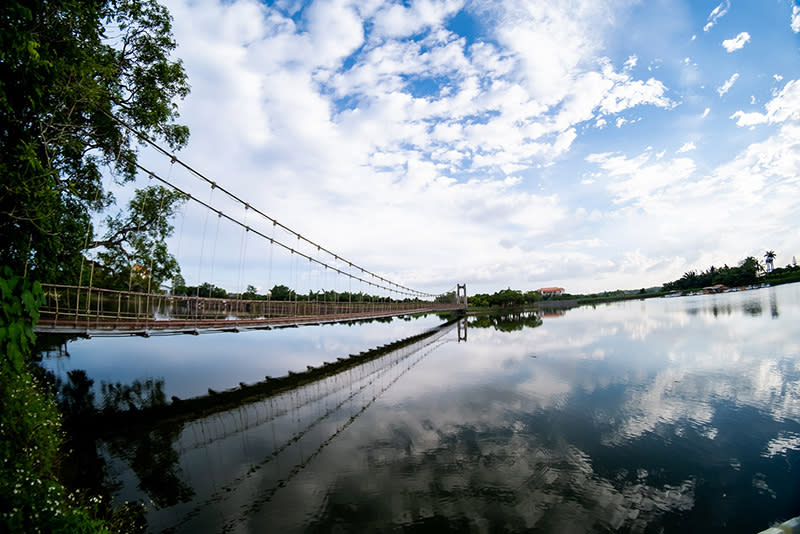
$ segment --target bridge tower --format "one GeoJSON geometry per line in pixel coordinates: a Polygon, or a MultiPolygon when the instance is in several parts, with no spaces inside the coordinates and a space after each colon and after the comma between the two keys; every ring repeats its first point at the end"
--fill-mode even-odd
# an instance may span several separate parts
{"type": "Polygon", "coordinates": [[[464,309],[467,309],[467,301],[466,284],[457,284],[457,293],[456,304],[463,304],[464,309]]]}

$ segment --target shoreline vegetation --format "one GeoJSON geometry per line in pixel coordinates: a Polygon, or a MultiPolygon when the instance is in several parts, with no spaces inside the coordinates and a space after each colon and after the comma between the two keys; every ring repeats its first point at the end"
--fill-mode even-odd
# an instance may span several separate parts
{"type": "Polygon", "coordinates": [[[63,424],[64,418],[56,399],[40,370],[32,360],[36,350],[36,338],[33,329],[38,319],[38,308],[44,296],[39,283],[13,274],[6,266],[0,273],[0,343],[3,357],[0,361],[0,450],[0,492],[4,497],[0,506],[0,532],[46,533],[51,532],[78,533],[145,532],[144,509],[140,504],[126,503],[115,506],[110,499],[71,488],[64,481],[64,471],[69,468],[70,453],[63,424]]]}
{"type": "Polygon", "coordinates": [[[572,294],[566,293],[556,296],[543,297],[538,291],[525,292],[508,288],[491,294],[477,294],[468,298],[468,314],[494,313],[510,308],[540,310],[564,308],[629,300],[739,291],[766,286],[772,286],[800,282],[800,267],[794,262],[782,268],[774,268],[768,273],[756,258],[750,256],[741,261],[738,266],[732,267],[725,265],[721,267],[712,266],[703,272],[689,271],[678,279],[659,286],[634,290],[619,290],[588,294],[572,294]]]}

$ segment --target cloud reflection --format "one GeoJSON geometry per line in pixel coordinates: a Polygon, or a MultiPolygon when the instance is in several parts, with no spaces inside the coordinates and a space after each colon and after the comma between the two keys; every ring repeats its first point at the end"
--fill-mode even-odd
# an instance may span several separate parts
{"type": "MultiPolygon", "coordinates": [[[[165,524],[188,529],[226,527],[236,531],[362,531],[395,529],[451,531],[680,531],[684,520],[697,529],[717,529],[747,510],[749,522],[765,520],[767,502],[785,504],[796,485],[791,467],[797,464],[800,447],[800,366],[797,348],[800,338],[800,299],[792,287],[761,290],[745,297],[780,307],[780,315],[748,313],[741,295],[621,303],[611,306],[577,309],[539,327],[518,329],[470,329],[468,343],[457,343],[456,332],[413,365],[395,360],[364,370],[356,382],[344,377],[328,389],[291,393],[271,407],[273,417],[204,442],[211,426],[233,424],[226,419],[191,425],[199,439],[185,431],[182,441],[204,445],[181,449],[180,471],[195,482],[197,494],[206,496],[187,509],[165,510],[153,516],[165,524]]],[[[230,418],[244,418],[251,408],[245,406],[230,418]]]]}

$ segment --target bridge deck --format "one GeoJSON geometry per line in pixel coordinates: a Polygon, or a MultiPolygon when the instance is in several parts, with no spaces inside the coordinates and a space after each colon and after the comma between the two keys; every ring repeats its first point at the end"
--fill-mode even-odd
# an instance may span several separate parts
{"type": "Polygon", "coordinates": [[[462,309],[463,305],[417,301],[395,302],[354,302],[286,301],[226,299],[126,292],[83,287],[47,285],[45,289],[45,302],[40,309],[41,317],[36,327],[36,332],[45,333],[89,335],[141,335],[177,333],[195,334],[205,331],[236,331],[248,329],[268,329],[382,318],[415,313],[424,313],[462,309]]]}

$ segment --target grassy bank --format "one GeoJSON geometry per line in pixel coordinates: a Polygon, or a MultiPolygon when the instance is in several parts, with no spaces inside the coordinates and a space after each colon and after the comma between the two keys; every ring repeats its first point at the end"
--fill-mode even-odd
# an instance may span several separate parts
{"type": "Polygon", "coordinates": [[[124,517],[132,508],[124,508],[121,512],[111,513],[110,503],[69,491],[59,480],[60,470],[65,454],[62,448],[64,437],[61,427],[61,417],[54,397],[32,371],[30,362],[35,339],[33,329],[38,319],[38,308],[44,297],[39,284],[14,275],[6,267],[0,274],[0,346],[3,350],[0,367],[0,485],[0,532],[51,533],[100,533],[141,531],[136,522],[124,517]]]}

